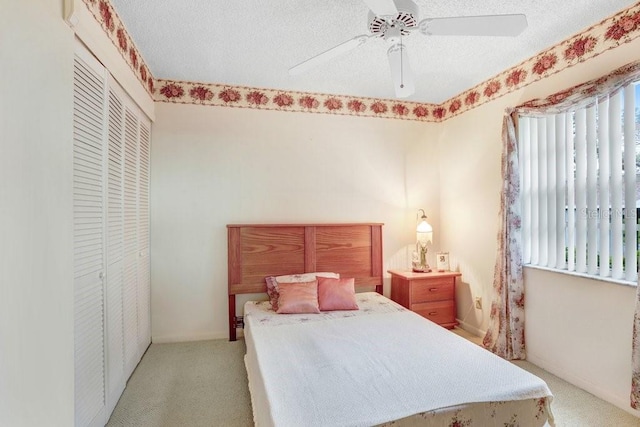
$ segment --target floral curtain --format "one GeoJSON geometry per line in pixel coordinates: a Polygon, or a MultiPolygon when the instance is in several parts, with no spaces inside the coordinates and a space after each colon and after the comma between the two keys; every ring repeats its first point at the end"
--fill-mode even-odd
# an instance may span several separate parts
{"type": "Polygon", "coordinates": [[[504,117],[502,135],[503,142],[502,167],[503,188],[501,193],[500,224],[498,236],[498,254],[495,266],[493,288],[494,292],[491,307],[488,331],[483,340],[483,345],[489,350],[506,359],[522,359],[526,358],[524,335],[524,289],[522,267],[521,236],[520,190],[519,166],[516,135],[514,121],[509,111],[504,117]]]}
{"type": "MultiPolygon", "coordinates": [[[[502,135],[503,141],[502,169],[503,187],[501,196],[500,225],[498,239],[498,252],[494,275],[494,289],[489,322],[489,327],[483,343],[486,348],[506,359],[525,359],[524,312],[524,289],[521,260],[521,222],[520,218],[518,157],[514,118],[514,114],[541,115],[560,112],[586,106],[596,102],[598,97],[610,95],[630,83],[640,79],[640,60],[619,68],[606,76],[583,83],[541,99],[534,99],[508,111],[504,118],[502,135]]],[[[640,291],[638,291],[633,333],[633,369],[631,395],[631,406],[640,410],[640,291]]]]}
{"type": "Polygon", "coordinates": [[[601,96],[610,95],[628,84],[640,79],[640,60],[623,66],[617,69],[605,76],[585,82],[568,89],[553,94],[545,98],[531,100],[515,108],[516,113],[529,115],[557,113],[586,106],[596,102],[597,97],[601,96]]]}

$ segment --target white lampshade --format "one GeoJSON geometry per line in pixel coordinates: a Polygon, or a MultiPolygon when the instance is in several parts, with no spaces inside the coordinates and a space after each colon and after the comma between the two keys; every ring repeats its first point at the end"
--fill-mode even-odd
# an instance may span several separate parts
{"type": "Polygon", "coordinates": [[[423,218],[418,224],[416,231],[416,237],[418,242],[424,245],[428,243],[432,243],[433,237],[433,229],[431,225],[426,221],[426,216],[423,216],[423,218]]]}

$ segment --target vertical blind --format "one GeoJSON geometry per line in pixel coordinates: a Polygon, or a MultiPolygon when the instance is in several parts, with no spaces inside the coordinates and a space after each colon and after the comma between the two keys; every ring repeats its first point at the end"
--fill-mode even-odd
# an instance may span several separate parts
{"type": "Polygon", "coordinates": [[[590,104],[568,112],[540,115],[519,115],[518,125],[523,217],[523,263],[619,280],[637,281],[637,252],[638,246],[636,204],[636,97],[634,84],[630,84],[610,95],[594,98],[590,104]]]}

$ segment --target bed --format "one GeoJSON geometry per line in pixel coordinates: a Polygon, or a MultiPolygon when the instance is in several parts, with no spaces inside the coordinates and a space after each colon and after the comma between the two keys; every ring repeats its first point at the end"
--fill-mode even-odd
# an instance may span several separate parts
{"type": "Polygon", "coordinates": [[[243,326],[247,350],[245,358],[255,426],[517,426],[554,425],[550,407],[553,395],[541,379],[498,357],[382,296],[382,224],[305,224],[271,225],[228,225],[229,285],[229,323],[231,340],[236,340],[236,329],[243,326]],[[244,304],[244,317],[236,316],[235,295],[266,292],[265,277],[316,271],[336,272],[342,277],[355,277],[359,310],[321,312],[317,314],[276,314],[268,301],[249,301],[244,304]]]}

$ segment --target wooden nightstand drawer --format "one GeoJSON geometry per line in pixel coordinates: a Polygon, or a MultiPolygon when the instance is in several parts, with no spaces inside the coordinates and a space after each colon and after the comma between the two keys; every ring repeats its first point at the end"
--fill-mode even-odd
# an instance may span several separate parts
{"type": "Polygon", "coordinates": [[[411,310],[436,323],[444,325],[446,324],[455,323],[455,304],[453,300],[449,300],[447,301],[432,302],[426,303],[412,304],[411,310]]]}
{"type": "Polygon", "coordinates": [[[455,294],[456,280],[461,274],[456,272],[434,272],[424,273],[394,270],[389,270],[391,277],[391,299],[405,307],[446,328],[452,328],[456,326],[456,309],[455,294]]]}
{"type": "Polygon", "coordinates": [[[445,300],[450,300],[454,298],[454,282],[450,279],[441,279],[437,280],[417,280],[413,282],[411,290],[411,301],[413,304],[418,303],[445,300]]]}

